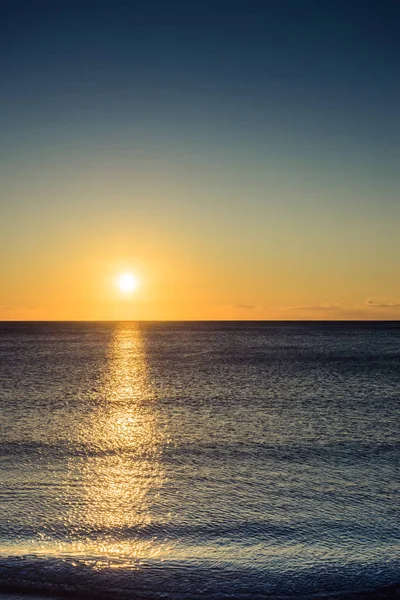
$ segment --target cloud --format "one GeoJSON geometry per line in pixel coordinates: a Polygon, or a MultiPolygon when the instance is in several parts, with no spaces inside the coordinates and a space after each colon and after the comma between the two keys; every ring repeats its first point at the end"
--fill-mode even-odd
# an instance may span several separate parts
{"type": "Polygon", "coordinates": [[[286,307],[285,310],[306,311],[337,311],[342,309],[342,305],[340,303],[336,303],[334,304],[312,305],[296,306],[290,307],[286,307]]]}
{"type": "Polygon", "coordinates": [[[40,312],[37,308],[31,307],[22,307],[18,306],[2,305],[0,308],[0,320],[27,320],[36,319],[40,316],[40,312]]]}
{"type": "Polygon", "coordinates": [[[237,304],[232,307],[235,308],[247,310],[251,310],[259,308],[263,308],[261,306],[249,304],[237,304]]]}
{"type": "Polygon", "coordinates": [[[367,304],[368,308],[375,308],[392,309],[396,309],[400,308],[400,302],[376,302],[372,300],[369,300],[367,304]]]}
{"type": "MultiPolygon", "coordinates": [[[[400,310],[400,302],[396,300],[385,300],[381,301],[369,300],[360,304],[350,305],[344,305],[341,303],[327,303],[319,305],[302,305],[286,307],[282,310],[287,311],[294,311],[300,313],[314,313],[313,318],[320,313],[326,314],[326,318],[343,319],[374,319],[379,317],[375,311],[379,309],[389,311],[396,311],[400,310]]],[[[382,313],[381,318],[387,318],[388,313],[382,313]]]]}
{"type": "Polygon", "coordinates": [[[18,311],[23,311],[21,310],[28,311],[33,311],[37,310],[37,309],[33,307],[22,306],[18,306],[2,305],[4,306],[0,306],[0,310],[17,312],[18,311]]]}

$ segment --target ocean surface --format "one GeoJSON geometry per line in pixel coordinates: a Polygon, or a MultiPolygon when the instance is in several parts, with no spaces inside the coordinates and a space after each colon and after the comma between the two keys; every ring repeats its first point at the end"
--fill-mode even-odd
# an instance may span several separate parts
{"type": "Polygon", "coordinates": [[[277,322],[121,323],[0,323],[0,590],[87,598],[188,600],[337,597],[368,596],[388,585],[391,595],[400,579],[400,528],[398,507],[399,467],[400,323],[281,323],[277,322]]]}

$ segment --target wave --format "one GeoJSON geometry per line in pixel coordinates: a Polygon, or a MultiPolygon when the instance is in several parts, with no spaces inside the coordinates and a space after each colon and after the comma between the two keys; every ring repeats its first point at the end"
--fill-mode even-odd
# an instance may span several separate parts
{"type": "Polygon", "coordinates": [[[224,522],[211,521],[195,524],[187,522],[179,523],[168,521],[156,521],[149,523],[115,527],[109,526],[95,527],[87,525],[83,527],[66,525],[58,522],[56,526],[36,526],[0,524],[0,536],[5,540],[10,539],[10,534],[19,541],[36,539],[69,542],[78,540],[91,541],[102,539],[121,541],[126,540],[149,540],[160,539],[172,541],[177,540],[183,544],[193,542],[199,544],[229,539],[230,543],[238,546],[245,545],[251,540],[256,543],[266,542],[277,546],[286,547],[300,540],[304,543],[312,544],[319,532],[329,532],[331,542],[335,541],[342,546],[354,543],[354,538],[367,540],[372,549],[375,544],[382,548],[396,543],[400,534],[400,525],[382,525],[374,529],[360,523],[335,521],[321,518],[296,519],[291,516],[290,521],[272,522],[265,519],[242,520],[233,518],[224,522]],[[350,530],[352,535],[351,541],[348,540],[350,530]]]}
{"type": "Polygon", "coordinates": [[[280,574],[271,570],[239,569],[233,563],[207,565],[181,561],[131,560],[128,564],[125,559],[107,559],[96,557],[77,558],[71,557],[54,558],[33,556],[0,558],[0,587],[3,592],[24,593],[102,600],[137,600],[141,599],[156,600],[223,600],[256,600],[264,598],[327,598],[382,599],[399,598],[400,586],[394,571],[384,565],[378,565],[369,572],[361,573],[357,564],[352,570],[324,569],[306,569],[297,572],[287,571],[280,574]]]}
{"type": "MultiPolygon", "coordinates": [[[[196,455],[222,454],[229,455],[233,458],[241,457],[245,458],[250,457],[270,458],[294,461],[302,461],[306,457],[318,457],[323,458],[325,454],[330,459],[351,456],[352,460],[362,457],[369,456],[375,458],[380,455],[398,453],[400,449],[400,441],[390,439],[386,441],[366,442],[359,440],[344,440],[328,442],[294,444],[286,443],[279,443],[269,444],[253,442],[245,443],[236,442],[232,443],[215,443],[211,444],[198,442],[192,444],[188,443],[181,445],[173,444],[162,449],[158,452],[166,458],[171,458],[189,454],[196,455]]],[[[129,454],[145,458],[149,457],[149,451],[132,445],[104,448],[92,443],[73,443],[61,440],[56,443],[37,441],[22,442],[18,441],[0,442],[0,455],[11,459],[26,454],[30,456],[51,454],[53,456],[65,457],[106,456],[129,454]]],[[[153,449],[150,454],[154,456],[153,449]]]]}

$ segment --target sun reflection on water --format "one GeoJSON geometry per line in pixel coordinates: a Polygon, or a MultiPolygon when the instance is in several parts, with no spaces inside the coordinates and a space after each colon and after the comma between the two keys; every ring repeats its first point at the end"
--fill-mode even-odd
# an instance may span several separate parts
{"type": "Polygon", "coordinates": [[[81,463],[81,476],[82,496],[80,505],[76,505],[70,515],[70,523],[81,523],[82,527],[78,537],[69,541],[68,548],[78,554],[109,555],[125,555],[134,558],[154,556],[159,552],[147,534],[144,540],[140,538],[141,530],[153,522],[152,503],[159,493],[165,477],[161,461],[161,452],[165,441],[162,432],[158,427],[152,387],[147,374],[145,344],[139,328],[133,324],[119,324],[114,333],[110,347],[99,400],[89,420],[82,424],[83,435],[90,450],[81,463]]]}

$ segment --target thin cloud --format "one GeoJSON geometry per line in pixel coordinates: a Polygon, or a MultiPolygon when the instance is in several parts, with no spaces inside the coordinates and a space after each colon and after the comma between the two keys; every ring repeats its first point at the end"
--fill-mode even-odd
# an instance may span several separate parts
{"type": "Polygon", "coordinates": [[[367,304],[368,308],[381,308],[386,309],[384,308],[391,309],[396,309],[400,308],[400,302],[377,302],[370,300],[367,304]]]}
{"type": "Polygon", "coordinates": [[[287,306],[285,310],[303,311],[334,311],[341,310],[343,305],[335,303],[337,304],[310,305],[288,307],[287,306]]]}
{"type": "Polygon", "coordinates": [[[237,304],[232,307],[235,308],[247,310],[251,310],[259,308],[263,308],[261,306],[249,304],[237,304]]]}
{"type": "Polygon", "coordinates": [[[28,312],[31,313],[36,313],[38,309],[37,309],[33,307],[25,307],[11,306],[3,305],[5,306],[0,306],[0,312],[19,314],[28,312]]]}

